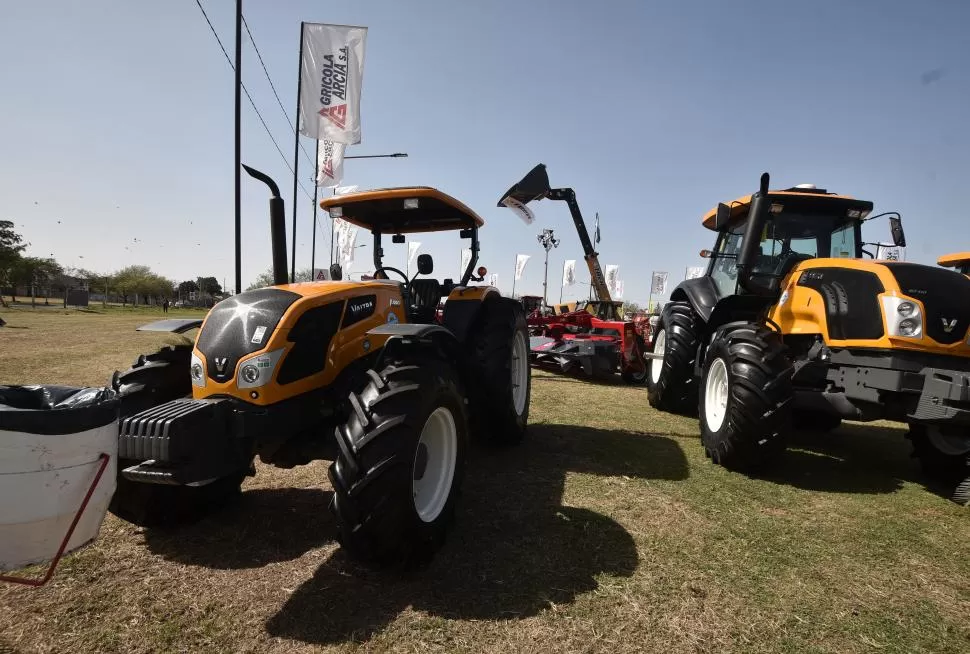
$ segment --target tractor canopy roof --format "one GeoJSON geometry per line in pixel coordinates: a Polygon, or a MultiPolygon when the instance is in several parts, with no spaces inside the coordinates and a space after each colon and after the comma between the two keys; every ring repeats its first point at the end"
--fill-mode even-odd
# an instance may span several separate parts
{"type": "Polygon", "coordinates": [[[938,265],[945,267],[959,267],[970,264],[970,252],[960,252],[943,255],[937,261],[938,265]]]}
{"type": "Polygon", "coordinates": [[[477,214],[455,198],[431,187],[406,187],[363,191],[326,198],[319,205],[331,214],[372,232],[391,234],[457,230],[481,226],[485,223],[477,214]]]}
{"type": "MultiPolygon", "coordinates": [[[[848,196],[830,193],[823,189],[818,189],[811,185],[803,185],[782,190],[769,191],[767,198],[783,208],[787,206],[800,212],[833,214],[831,213],[841,213],[848,218],[864,218],[873,209],[873,203],[848,196]]],[[[729,203],[731,210],[731,225],[746,215],[751,203],[752,195],[745,195],[729,203]]],[[[716,207],[706,213],[702,219],[703,226],[714,231],[717,211],[716,207]]]]}

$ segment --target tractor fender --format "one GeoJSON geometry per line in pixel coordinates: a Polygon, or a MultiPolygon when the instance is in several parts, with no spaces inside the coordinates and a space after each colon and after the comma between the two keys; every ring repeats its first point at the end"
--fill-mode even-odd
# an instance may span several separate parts
{"type": "Polygon", "coordinates": [[[460,343],[452,332],[445,328],[435,324],[389,323],[373,328],[366,334],[384,340],[384,344],[377,362],[374,367],[379,370],[384,364],[384,360],[405,348],[427,349],[450,361],[457,360],[461,355],[460,343]]]}
{"type": "Polygon", "coordinates": [[[501,301],[516,302],[510,298],[503,298],[495,287],[468,287],[453,290],[449,295],[448,300],[445,304],[442,320],[444,327],[453,334],[460,344],[466,342],[471,331],[486,301],[501,301]]]}
{"type": "Polygon", "coordinates": [[[704,322],[708,322],[715,307],[721,298],[720,291],[712,278],[707,276],[683,281],[675,288],[671,295],[670,301],[687,301],[704,322]]]}
{"type": "Polygon", "coordinates": [[[145,331],[166,332],[180,334],[199,327],[203,324],[203,319],[191,318],[193,319],[165,319],[152,322],[136,328],[136,331],[145,331]]]}

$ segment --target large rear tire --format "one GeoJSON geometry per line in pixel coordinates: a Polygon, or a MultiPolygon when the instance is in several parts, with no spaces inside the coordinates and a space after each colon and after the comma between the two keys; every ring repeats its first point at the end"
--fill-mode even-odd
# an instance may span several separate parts
{"type": "Polygon", "coordinates": [[[483,440],[494,445],[512,445],[522,441],[527,431],[531,391],[531,380],[529,334],[524,311],[519,303],[508,298],[493,297],[485,300],[477,321],[469,337],[468,350],[471,358],[468,383],[473,421],[483,440]]]}
{"type": "Polygon", "coordinates": [[[335,493],[331,504],[341,545],[354,559],[376,566],[399,565],[407,567],[428,562],[443,543],[454,516],[455,504],[463,476],[468,436],[468,421],[464,398],[456,372],[446,361],[414,357],[396,361],[379,372],[369,371],[370,380],[362,392],[349,395],[351,410],[347,423],[334,430],[340,452],[328,472],[335,493]]]}
{"type": "Polygon", "coordinates": [[[647,376],[649,401],[651,406],[662,411],[692,414],[697,410],[697,387],[694,375],[697,354],[700,343],[700,319],[687,302],[671,302],[663,308],[653,340],[653,353],[663,355],[663,359],[650,359],[647,376]]]}
{"type": "Polygon", "coordinates": [[[913,446],[912,456],[918,459],[924,474],[948,493],[951,500],[961,505],[966,505],[970,500],[970,448],[964,439],[940,432],[934,433],[938,428],[922,424],[909,424],[910,430],[907,435],[913,446]]]}
{"type": "Polygon", "coordinates": [[[699,410],[702,440],[707,455],[716,463],[732,469],[750,471],[761,467],[784,449],[784,441],[791,428],[792,365],[784,353],[784,346],[779,334],[758,325],[745,325],[719,333],[708,348],[701,385],[699,410]]]}
{"type": "MultiPolygon", "coordinates": [[[[118,464],[117,487],[109,505],[109,511],[121,519],[143,527],[175,526],[196,521],[234,501],[241,494],[241,485],[248,473],[242,472],[221,478],[202,486],[175,486],[143,483],[130,481],[121,474],[123,469],[142,462],[122,459],[118,464]]],[[[189,345],[166,346],[154,353],[139,356],[128,371],[114,374],[111,385],[119,395],[121,419],[166,402],[189,395],[192,391],[189,370],[192,349],[189,345]]]]}

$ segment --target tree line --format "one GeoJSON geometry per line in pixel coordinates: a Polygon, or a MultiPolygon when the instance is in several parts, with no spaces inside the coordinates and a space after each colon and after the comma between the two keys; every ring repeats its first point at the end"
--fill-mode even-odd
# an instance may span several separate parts
{"type": "Polygon", "coordinates": [[[148,266],[134,265],[109,273],[65,267],[52,258],[30,256],[26,252],[28,245],[15,230],[13,222],[0,219],[0,305],[6,306],[5,294],[10,296],[12,302],[16,302],[18,289],[32,295],[43,294],[46,300],[55,291],[66,292],[82,283],[87,285],[92,293],[104,294],[105,300],[112,294],[121,299],[122,304],[135,303],[157,303],[177,297],[188,297],[213,299],[223,294],[223,290],[215,277],[199,277],[178,283],[152,271],[148,266]]]}

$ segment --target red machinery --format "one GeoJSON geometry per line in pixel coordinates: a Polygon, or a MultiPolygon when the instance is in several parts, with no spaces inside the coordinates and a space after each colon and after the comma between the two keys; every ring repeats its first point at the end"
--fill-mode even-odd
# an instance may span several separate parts
{"type": "Polygon", "coordinates": [[[534,363],[564,372],[580,369],[587,377],[609,375],[619,371],[624,381],[631,383],[642,383],[646,378],[648,367],[644,358],[645,340],[637,331],[635,323],[622,319],[622,303],[612,300],[604,275],[581,214],[573,189],[567,188],[551,189],[544,164],[539,164],[522,179],[505,193],[498,204],[528,215],[527,203],[547,198],[567,202],[581,242],[597,300],[588,302],[584,309],[555,315],[545,315],[540,306],[527,315],[532,335],[531,348],[534,363]]]}

